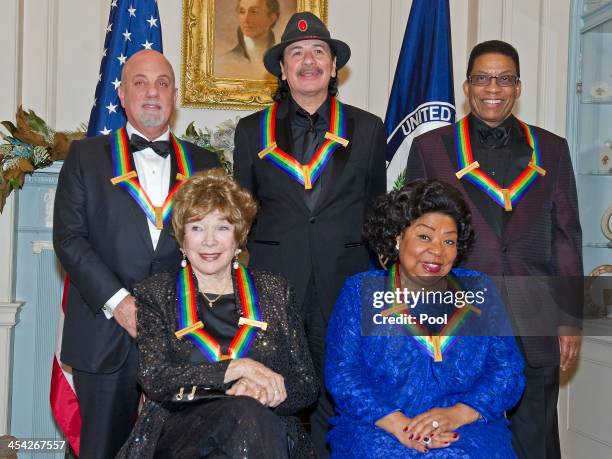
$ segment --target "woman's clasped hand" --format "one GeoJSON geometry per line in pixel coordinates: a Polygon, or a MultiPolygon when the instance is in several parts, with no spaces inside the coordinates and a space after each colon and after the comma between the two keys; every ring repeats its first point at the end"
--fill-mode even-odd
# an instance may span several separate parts
{"type": "Polygon", "coordinates": [[[280,404],[287,398],[287,394],[283,376],[275,372],[264,365],[250,358],[240,358],[230,362],[226,371],[225,376],[226,381],[234,381],[232,385],[225,393],[234,396],[247,396],[255,399],[264,405],[269,407],[274,408],[280,404]]]}
{"type": "Polygon", "coordinates": [[[391,413],[378,420],[376,425],[396,437],[403,445],[421,452],[425,452],[429,449],[445,448],[455,441],[459,440],[460,436],[456,431],[459,427],[477,420],[480,416],[477,411],[463,404],[458,404],[449,408],[433,408],[413,418],[409,418],[399,411],[391,413]]]}

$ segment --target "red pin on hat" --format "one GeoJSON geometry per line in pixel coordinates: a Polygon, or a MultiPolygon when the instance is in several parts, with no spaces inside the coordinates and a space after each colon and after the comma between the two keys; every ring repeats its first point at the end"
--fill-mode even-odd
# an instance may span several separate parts
{"type": "Polygon", "coordinates": [[[344,42],[337,39],[331,38],[329,31],[323,22],[317,16],[310,12],[297,12],[289,20],[281,38],[281,42],[275,45],[268,50],[264,56],[264,65],[269,72],[276,76],[281,76],[280,60],[285,49],[289,44],[299,41],[306,40],[321,40],[328,43],[336,60],[336,69],[340,69],[346,64],[350,57],[350,47],[344,42]]]}

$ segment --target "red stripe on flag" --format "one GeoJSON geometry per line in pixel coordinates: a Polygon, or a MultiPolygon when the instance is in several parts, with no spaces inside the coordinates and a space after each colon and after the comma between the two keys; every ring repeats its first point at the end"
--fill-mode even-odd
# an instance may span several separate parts
{"type": "Polygon", "coordinates": [[[54,417],[64,436],[77,456],[79,455],[80,445],[81,416],[77,398],[71,386],[67,380],[56,358],[54,358],[53,362],[50,393],[50,403],[54,417]]]}
{"type": "Polygon", "coordinates": [[[67,273],[65,276],[63,289],[61,303],[62,312],[63,312],[65,316],[66,313],[67,295],[69,284],[69,277],[67,273]]]}
{"type": "MultiPolygon", "coordinates": [[[[74,389],[67,378],[60,364],[59,357],[60,350],[56,349],[53,360],[50,389],[50,403],[53,415],[64,436],[69,443],[74,452],[78,457],[80,450],[80,442],[81,420],[80,410],[77,397],[74,389]]],[[[64,281],[64,286],[62,294],[60,316],[58,320],[59,324],[63,324],[63,317],[66,311],[67,296],[69,285],[69,278],[66,274],[64,281]]],[[[57,348],[59,344],[59,336],[60,338],[63,330],[58,330],[58,339],[57,348]]]]}

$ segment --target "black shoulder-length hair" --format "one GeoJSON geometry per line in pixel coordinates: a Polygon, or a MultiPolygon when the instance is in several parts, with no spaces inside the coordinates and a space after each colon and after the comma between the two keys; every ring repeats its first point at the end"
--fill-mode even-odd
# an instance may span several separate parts
{"type": "Polygon", "coordinates": [[[416,220],[427,213],[439,213],[450,216],[455,222],[458,230],[457,253],[454,266],[458,266],[464,261],[472,247],[475,238],[471,220],[471,213],[468,206],[454,187],[436,180],[426,180],[420,179],[411,182],[398,189],[378,197],[374,205],[367,214],[363,230],[363,235],[371,250],[388,263],[394,263],[398,258],[398,251],[396,247],[397,237],[416,220]]]}

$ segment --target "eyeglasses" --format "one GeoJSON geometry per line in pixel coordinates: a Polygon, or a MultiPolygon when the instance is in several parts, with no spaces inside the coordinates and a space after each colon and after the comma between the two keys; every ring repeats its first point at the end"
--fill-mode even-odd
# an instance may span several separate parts
{"type": "Polygon", "coordinates": [[[519,80],[518,76],[514,75],[497,75],[479,74],[469,75],[468,79],[469,83],[475,86],[488,86],[491,82],[492,79],[495,79],[498,86],[505,87],[515,86],[519,80]]]}

